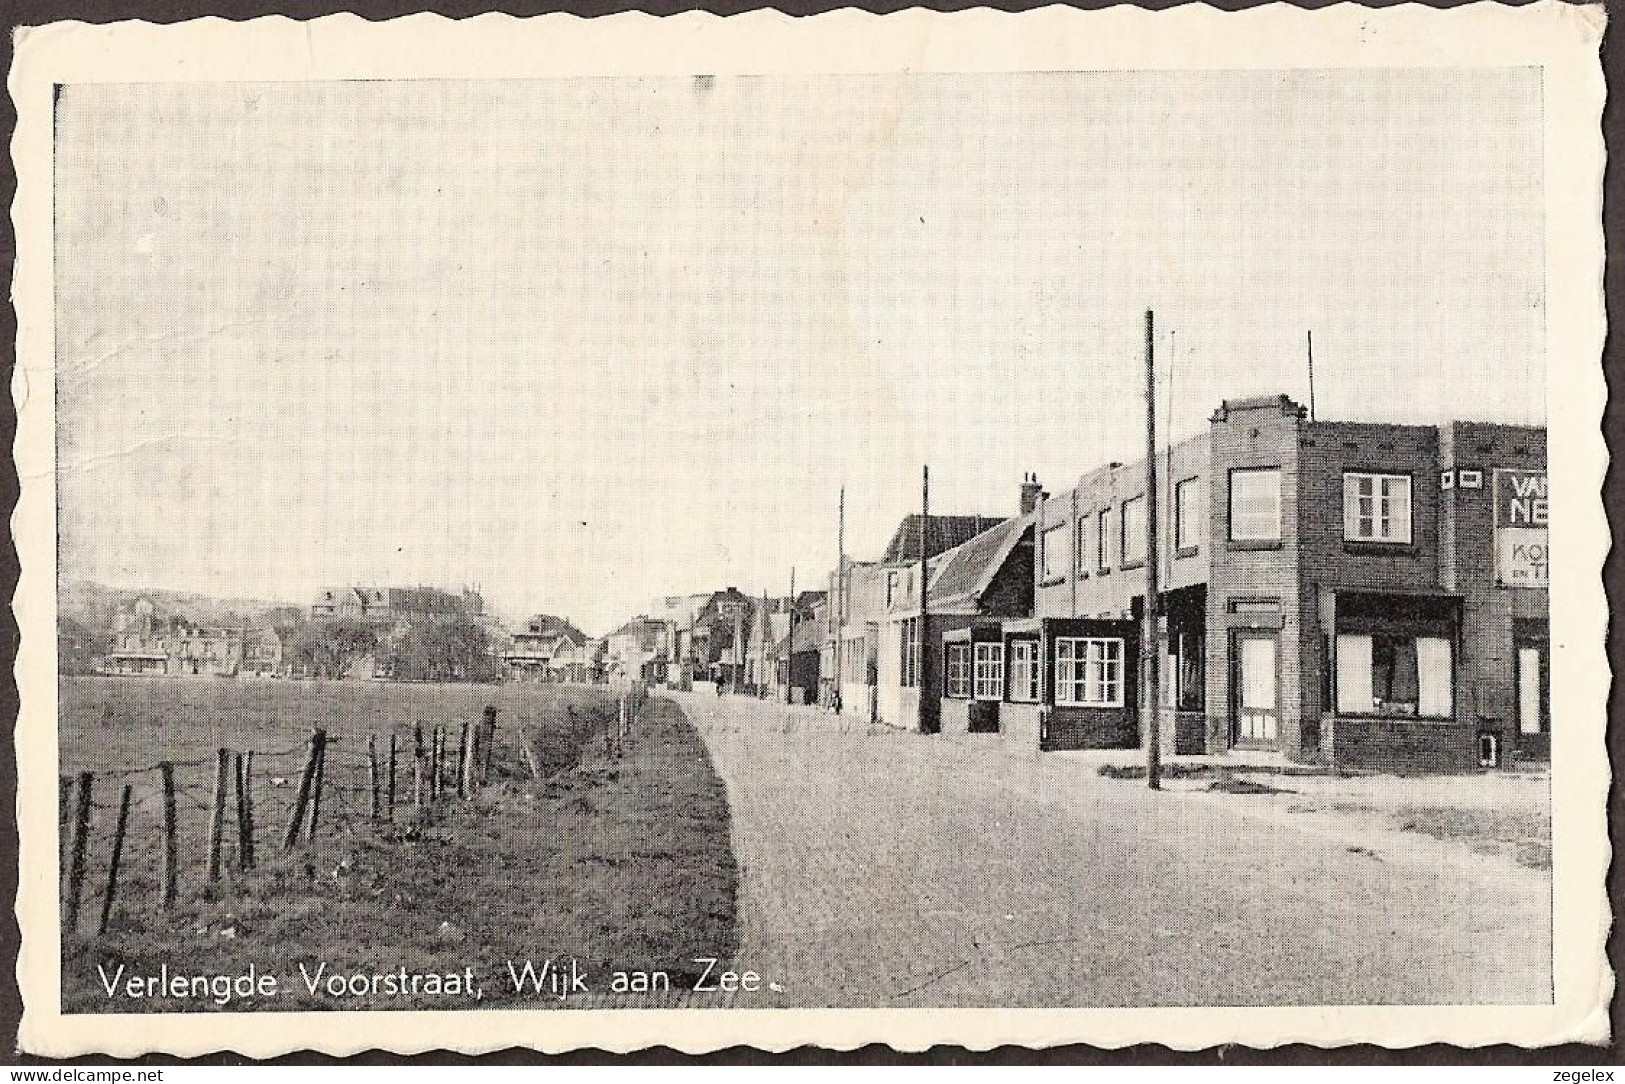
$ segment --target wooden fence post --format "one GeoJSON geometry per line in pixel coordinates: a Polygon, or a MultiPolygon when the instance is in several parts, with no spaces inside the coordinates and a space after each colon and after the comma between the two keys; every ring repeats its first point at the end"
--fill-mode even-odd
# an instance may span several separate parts
{"type": "Polygon", "coordinates": [[[72,807],[73,779],[69,776],[60,776],[59,781],[59,863],[65,867],[69,835],[69,811],[72,807]]]}
{"type": "Polygon", "coordinates": [[[166,762],[159,765],[163,795],[163,845],[161,902],[165,910],[174,907],[178,894],[178,848],[175,781],[173,763],[166,762]]]}
{"type": "Polygon", "coordinates": [[[297,842],[315,774],[318,751],[318,736],[324,733],[319,729],[315,729],[310,740],[306,762],[301,776],[301,780],[283,837],[283,850],[291,849],[297,842]]]}
{"type": "Polygon", "coordinates": [[[397,743],[395,734],[392,729],[389,739],[388,762],[388,775],[386,793],[386,819],[393,824],[396,798],[397,743]]]}
{"type": "Polygon", "coordinates": [[[414,805],[420,812],[424,803],[424,783],[425,745],[423,731],[423,725],[420,721],[415,724],[414,783],[414,805]]]}
{"type": "Polygon", "coordinates": [[[375,825],[380,819],[380,789],[379,768],[376,745],[376,736],[369,735],[367,743],[369,781],[370,789],[370,819],[375,825]]]}
{"type": "Polygon", "coordinates": [[[306,832],[306,841],[313,841],[317,831],[325,773],[325,761],[326,735],[325,730],[317,730],[312,738],[315,749],[315,767],[314,780],[311,793],[310,816],[306,832]]]}
{"type": "Polygon", "coordinates": [[[244,811],[247,866],[253,867],[255,859],[255,824],[252,782],[252,766],[254,754],[251,750],[243,753],[242,772],[242,790],[244,811]]]}
{"type": "Polygon", "coordinates": [[[466,800],[471,794],[470,777],[473,770],[474,752],[472,745],[476,736],[471,731],[469,723],[465,720],[461,725],[459,744],[457,758],[457,776],[458,798],[466,800]]]}
{"type": "Polygon", "coordinates": [[[442,745],[442,727],[437,724],[430,737],[429,762],[429,800],[431,804],[438,800],[440,788],[442,745]]]}
{"type": "Polygon", "coordinates": [[[482,717],[482,726],[480,743],[481,757],[478,776],[480,784],[485,786],[489,781],[490,771],[494,754],[498,712],[494,705],[488,705],[484,710],[482,717]]]}
{"type": "Polygon", "coordinates": [[[248,870],[254,867],[254,848],[252,818],[249,795],[249,770],[251,754],[238,753],[234,757],[234,767],[237,831],[237,864],[239,870],[248,870]]]}
{"type": "Polygon", "coordinates": [[[108,875],[98,927],[98,935],[106,934],[109,926],[117,887],[117,883],[132,793],[132,786],[126,782],[123,788],[119,812],[111,854],[108,875]]]}
{"type": "Polygon", "coordinates": [[[78,774],[73,833],[70,856],[69,877],[64,924],[68,931],[76,930],[84,879],[90,815],[92,800],[92,772],[83,771],[78,774]]]}
{"type": "Polygon", "coordinates": [[[216,769],[213,788],[209,826],[209,850],[207,862],[207,877],[210,882],[218,880],[221,872],[221,856],[230,751],[221,747],[217,752],[216,769]]]}

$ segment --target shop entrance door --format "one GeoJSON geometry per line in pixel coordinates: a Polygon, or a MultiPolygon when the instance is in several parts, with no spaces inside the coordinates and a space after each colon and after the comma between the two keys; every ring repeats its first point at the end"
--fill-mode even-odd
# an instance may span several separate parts
{"type": "Polygon", "coordinates": [[[1278,700],[1277,638],[1274,632],[1247,631],[1234,634],[1232,655],[1232,683],[1233,693],[1232,744],[1240,746],[1274,746],[1277,740],[1279,711],[1278,700]]]}

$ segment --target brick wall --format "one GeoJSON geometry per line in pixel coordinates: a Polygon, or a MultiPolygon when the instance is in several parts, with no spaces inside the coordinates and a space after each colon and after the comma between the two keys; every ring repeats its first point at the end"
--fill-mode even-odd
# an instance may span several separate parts
{"type": "Polygon", "coordinates": [[[1237,600],[1279,600],[1278,638],[1278,693],[1280,746],[1291,755],[1302,755],[1299,705],[1302,697],[1300,592],[1297,565],[1299,538],[1298,475],[1299,435],[1304,422],[1296,405],[1283,398],[1253,401],[1215,414],[1210,429],[1213,464],[1209,488],[1210,540],[1206,642],[1206,751],[1217,752],[1230,748],[1232,638],[1235,631],[1260,625],[1259,617],[1231,612],[1237,600]],[[1281,470],[1281,538],[1277,543],[1230,542],[1229,504],[1230,472],[1236,468],[1270,468],[1281,470]]]}

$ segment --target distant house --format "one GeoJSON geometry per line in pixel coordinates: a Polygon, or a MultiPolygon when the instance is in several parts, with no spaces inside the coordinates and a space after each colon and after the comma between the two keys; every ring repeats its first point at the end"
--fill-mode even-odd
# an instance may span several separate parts
{"type": "Polygon", "coordinates": [[[792,703],[813,704],[820,700],[822,657],[826,648],[827,624],[826,600],[822,592],[809,593],[809,604],[804,607],[798,605],[794,617],[794,626],[789,638],[780,648],[779,669],[780,686],[788,686],[788,698],[792,703]]]}
{"type": "Polygon", "coordinates": [[[242,669],[244,673],[256,676],[273,676],[281,673],[283,656],[283,643],[280,635],[275,628],[268,624],[251,628],[245,631],[242,669]]]}
{"type": "Polygon", "coordinates": [[[410,587],[342,586],[327,588],[319,592],[310,607],[310,617],[315,620],[350,618],[383,625],[412,620],[461,618],[478,619],[484,615],[484,598],[477,592],[464,587],[459,595],[428,586],[410,587]]]}
{"type": "Polygon", "coordinates": [[[885,567],[878,563],[847,560],[843,576],[838,573],[831,576],[831,599],[830,636],[834,644],[832,673],[836,682],[840,712],[873,721],[877,711],[878,652],[881,625],[885,614],[885,567]]]}
{"type": "MultiPolygon", "coordinates": [[[[881,560],[881,604],[885,614],[879,623],[879,649],[876,660],[876,717],[881,723],[926,731],[939,730],[944,676],[944,635],[971,625],[982,607],[971,587],[980,574],[998,574],[1004,564],[987,565],[991,560],[1007,561],[1030,530],[1016,525],[1029,516],[1038,488],[1024,480],[1020,500],[1021,515],[1009,521],[977,514],[927,518],[912,514],[901,523],[881,560]],[[926,592],[926,616],[921,616],[920,594],[926,592]],[[925,582],[921,582],[921,553],[925,554],[925,582]],[[949,568],[953,574],[938,582],[949,568]]],[[[1028,616],[1033,588],[1028,585],[1029,607],[1011,616],[1028,616]]]]}
{"type": "Polygon", "coordinates": [[[310,608],[311,618],[317,620],[343,618],[351,618],[386,623],[391,619],[390,606],[388,593],[383,589],[372,587],[342,586],[324,589],[318,593],[310,608]]]}
{"type": "MultiPolygon", "coordinates": [[[[508,641],[503,660],[508,678],[534,681],[565,680],[557,674],[561,662],[558,657],[563,644],[573,652],[586,642],[586,636],[567,619],[539,612],[529,618],[522,626],[506,634],[508,641]]],[[[571,658],[562,662],[566,665],[586,660],[571,658]]]]}
{"type": "Polygon", "coordinates": [[[103,660],[103,671],[114,674],[159,675],[234,676],[241,673],[249,630],[239,627],[202,626],[183,616],[161,614],[150,599],[139,597],[117,608],[103,660]]]}
{"type": "Polygon", "coordinates": [[[770,696],[778,686],[773,658],[774,650],[789,633],[789,614],[791,599],[765,597],[754,600],[746,645],[745,660],[744,691],[751,695],[770,696]]]}
{"type": "Polygon", "coordinates": [[[632,619],[605,638],[604,671],[606,679],[646,684],[665,683],[668,660],[665,648],[668,626],[662,621],[641,615],[632,619]]]}
{"type": "Polygon", "coordinates": [[[711,595],[696,616],[687,648],[689,652],[688,662],[695,679],[715,682],[730,688],[743,684],[744,645],[753,601],[735,587],[731,586],[711,595]]]}

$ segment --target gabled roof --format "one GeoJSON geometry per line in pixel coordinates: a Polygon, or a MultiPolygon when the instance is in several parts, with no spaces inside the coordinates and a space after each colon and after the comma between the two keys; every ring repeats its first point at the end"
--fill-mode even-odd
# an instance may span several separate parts
{"type": "Polygon", "coordinates": [[[528,618],[518,632],[523,635],[567,636],[578,645],[587,639],[582,631],[566,618],[544,613],[537,613],[528,618]]]}
{"type": "Polygon", "coordinates": [[[997,517],[952,515],[934,515],[927,517],[920,514],[909,514],[899,525],[881,559],[881,564],[896,564],[919,560],[921,549],[921,536],[923,530],[927,558],[931,557],[960,545],[1002,521],[997,517]]]}
{"type": "Polygon", "coordinates": [[[821,650],[827,635],[827,623],[823,614],[810,618],[798,618],[793,637],[792,653],[800,653],[821,650]]]}
{"type": "Polygon", "coordinates": [[[988,530],[982,532],[943,556],[941,565],[934,569],[928,596],[933,606],[946,606],[963,602],[976,603],[980,595],[987,590],[1018,544],[1030,534],[1034,517],[1025,516],[1008,519],[988,530]]]}

